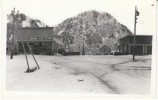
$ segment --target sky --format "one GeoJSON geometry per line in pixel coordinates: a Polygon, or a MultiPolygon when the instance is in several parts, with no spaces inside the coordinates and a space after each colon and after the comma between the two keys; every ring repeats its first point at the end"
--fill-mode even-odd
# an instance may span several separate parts
{"type": "Polygon", "coordinates": [[[23,13],[32,18],[38,19],[50,26],[54,26],[60,23],[66,19],[70,17],[72,17],[76,16],[80,13],[85,11],[94,10],[100,11],[103,12],[107,12],[111,14],[114,17],[121,23],[128,27],[133,33],[134,29],[134,13],[135,7],[136,5],[139,12],[140,12],[140,16],[138,17],[137,30],[137,34],[145,34],[150,35],[155,33],[156,31],[156,4],[155,6],[156,1],[154,0],[2,0],[2,13],[5,18],[6,18],[7,14],[9,14],[14,7],[22,13],[23,13]]]}

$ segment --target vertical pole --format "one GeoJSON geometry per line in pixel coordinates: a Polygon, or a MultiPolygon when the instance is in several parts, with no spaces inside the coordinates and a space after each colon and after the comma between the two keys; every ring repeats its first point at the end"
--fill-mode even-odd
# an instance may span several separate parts
{"type": "Polygon", "coordinates": [[[143,44],[143,55],[145,55],[145,46],[143,44]]]}
{"type": "Polygon", "coordinates": [[[85,27],[81,27],[83,28],[83,35],[82,33],[83,38],[82,36],[83,42],[83,48],[82,55],[85,55],[84,46],[84,39],[85,27]]]}
{"type": "Polygon", "coordinates": [[[129,56],[130,54],[130,43],[129,45],[129,56]]]}
{"type": "Polygon", "coordinates": [[[35,61],[38,68],[39,70],[40,68],[35,58],[29,45],[27,41],[27,43],[28,47],[30,52],[31,52],[31,54],[33,57],[35,61]]]}
{"type": "Polygon", "coordinates": [[[135,12],[134,25],[134,33],[133,46],[133,60],[135,60],[135,41],[136,29],[136,9],[137,9],[135,5],[135,12]]]}
{"type": "Polygon", "coordinates": [[[52,28],[52,37],[53,41],[51,43],[51,55],[54,55],[53,51],[54,53],[54,28],[52,28]]]}
{"type": "MultiPolygon", "coordinates": [[[[12,40],[11,53],[10,59],[13,59],[13,55],[14,49],[13,51],[14,47],[14,29],[15,25],[14,27],[15,21],[15,15],[13,15],[13,27],[12,40]]],[[[15,11],[15,10],[14,9],[14,11],[15,11]]]]}
{"type": "Polygon", "coordinates": [[[53,42],[51,42],[51,56],[53,53],[53,42]]]}
{"type": "Polygon", "coordinates": [[[85,55],[84,48],[84,39],[83,41],[83,51],[82,55],[85,55]]]}
{"type": "Polygon", "coordinates": [[[17,48],[16,51],[18,55],[19,53],[19,43],[18,41],[16,47],[17,48]]]}
{"type": "Polygon", "coordinates": [[[148,55],[148,45],[146,45],[146,55],[148,55]]]}
{"type": "Polygon", "coordinates": [[[123,46],[123,54],[124,56],[125,49],[124,48],[124,44],[123,46]]]}
{"type": "Polygon", "coordinates": [[[30,70],[29,64],[27,56],[25,49],[25,47],[23,43],[23,42],[22,40],[22,44],[24,52],[26,59],[26,60],[28,67],[27,71],[29,72],[30,70]]]}
{"type": "Polygon", "coordinates": [[[80,44],[79,45],[79,50],[81,56],[80,44]]]}

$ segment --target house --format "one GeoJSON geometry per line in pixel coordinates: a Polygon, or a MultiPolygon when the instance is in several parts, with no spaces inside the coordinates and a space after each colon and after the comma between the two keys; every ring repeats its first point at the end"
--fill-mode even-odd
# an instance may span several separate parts
{"type": "Polygon", "coordinates": [[[29,53],[29,49],[26,43],[28,42],[30,46],[33,53],[36,54],[53,54],[58,52],[58,49],[62,48],[64,44],[60,41],[58,41],[58,40],[54,38],[53,27],[41,27],[37,28],[21,28],[15,29],[17,30],[13,33],[15,34],[14,37],[14,52],[15,50],[17,54],[25,52],[24,51],[22,46],[22,42],[23,42],[27,53],[28,51],[29,53]]]}
{"type": "MultiPolygon", "coordinates": [[[[152,36],[150,35],[136,35],[135,38],[135,54],[138,55],[148,55],[152,54],[152,36]]],[[[134,35],[129,35],[120,39],[119,40],[119,51],[123,53],[124,54],[133,54],[133,49],[134,43],[133,45],[134,35]]]]}

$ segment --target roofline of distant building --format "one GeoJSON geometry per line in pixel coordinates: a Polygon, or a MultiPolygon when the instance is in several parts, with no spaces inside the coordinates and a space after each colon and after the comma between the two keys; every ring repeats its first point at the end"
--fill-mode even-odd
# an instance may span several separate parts
{"type": "MultiPolygon", "coordinates": [[[[120,40],[130,36],[134,36],[134,34],[129,34],[131,35],[128,35],[119,39],[120,40]]],[[[152,38],[152,35],[135,35],[138,36],[151,36],[152,38]]]]}

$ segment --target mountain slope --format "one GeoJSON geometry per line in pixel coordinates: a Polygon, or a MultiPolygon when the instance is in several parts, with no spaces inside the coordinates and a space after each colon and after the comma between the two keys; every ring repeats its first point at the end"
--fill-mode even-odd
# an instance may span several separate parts
{"type": "Polygon", "coordinates": [[[78,51],[82,52],[83,50],[83,44],[84,46],[84,50],[86,54],[96,54],[101,53],[98,49],[104,45],[108,45],[105,47],[107,47],[114,51],[115,50],[117,50],[118,40],[123,37],[129,34],[132,34],[130,30],[125,26],[121,24],[112,16],[108,13],[95,11],[96,10],[91,10],[93,11],[87,11],[78,15],[78,16],[70,18],[67,19],[54,28],[55,33],[58,37],[62,37],[64,43],[69,50],[70,51],[78,51]]]}

